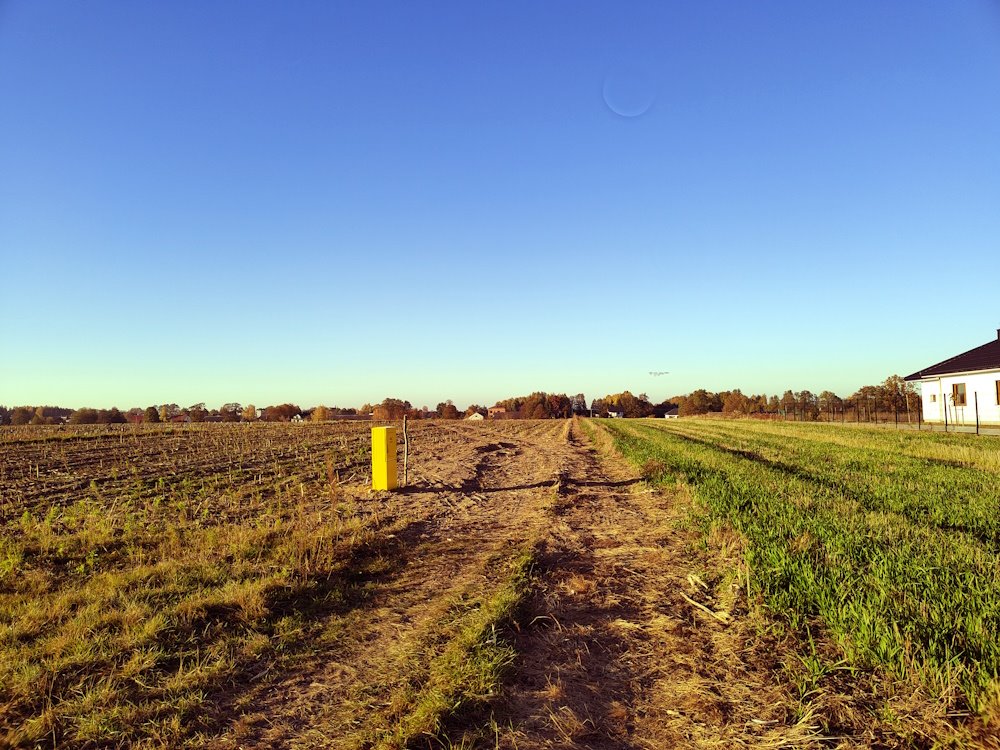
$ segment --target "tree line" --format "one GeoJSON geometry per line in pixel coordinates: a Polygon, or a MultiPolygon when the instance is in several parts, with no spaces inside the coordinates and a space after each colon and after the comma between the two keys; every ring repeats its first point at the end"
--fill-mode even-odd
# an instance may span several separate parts
{"type": "Polygon", "coordinates": [[[462,419],[477,413],[487,417],[489,409],[502,410],[498,416],[507,419],[560,419],[578,415],[605,417],[612,413],[629,418],[661,417],[676,407],[680,416],[720,413],[729,416],[785,415],[794,414],[798,419],[815,420],[826,414],[843,414],[846,410],[915,412],[919,407],[919,396],[914,385],[905,381],[898,375],[892,375],[880,384],[863,386],[850,396],[842,397],[828,390],[815,394],[808,390],[785,390],[782,395],[744,394],[740,389],[716,392],[699,389],[654,404],[645,393],[634,395],[628,390],[594,399],[589,405],[584,394],[547,393],[540,391],[497,401],[492,408],[473,403],[461,411],[450,398],[431,409],[427,406],[416,407],[407,400],[390,397],[377,404],[366,403],[357,408],[320,405],[306,410],[291,402],[259,408],[234,402],[209,410],[203,402],[183,408],[174,403],[131,408],[127,410],[38,406],[0,407],[0,425],[112,424],[190,422],[283,422],[306,420],[321,422],[337,419],[371,419],[383,421],[410,419],[462,419]]]}
{"type": "Polygon", "coordinates": [[[841,396],[827,389],[816,394],[808,390],[794,391],[788,388],[781,396],[764,394],[746,395],[739,390],[715,392],[699,389],[685,395],[671,398],[678,404],[680,417],[717,412],[727,416],[792,415],[799,419],[814,421],[825,415],[831,418],[849,411],[870,414],[876,412],[916,413],[920,408],[920,396],[913,383],[908,383],[900,375],[892,375],[880,384],[863,386],[849,396],[841,396]]]}

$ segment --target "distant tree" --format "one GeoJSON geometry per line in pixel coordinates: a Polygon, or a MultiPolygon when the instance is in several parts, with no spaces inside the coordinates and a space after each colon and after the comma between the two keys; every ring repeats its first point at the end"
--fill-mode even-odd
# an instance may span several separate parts
{"type": "Polygon", "coordinates": [[[242,409],[241,405],[239,403],[231,402],[223,405],[219,408],[218,413],[223,422],[236,422],[240,421],[242,409]]]}
{"type": "Polygon", "coordinates": [[[143,422],[148,423],[160,423],[159,412],[155,406],[150,406],[145,409],[143,416],[143,422]]]}
{"type": "Polygon", "coordinates": [[[399,420],[413,407],[409,402],[394,398],[386,398],[377,406],[372,409],[375,420],[399,420]]]}
{"type": "Polygon", "coordinates": [[[731,416],[745,415],[750,413],[750,401],[738,388],[728,393],[723,403],[722,413],[731,416]]]}
{"type": "Polygon", "coordinates": [[[76,410],[69,416],[69,424],[96,424],[98,420],[98,413],[96,409],[90,408],[81,408],[76,410]]]}
{"type": "Polygon", "coordinates": [[[321,405],[314,408],[310,417],[312,422],[319,422],[328,421],[332,415],[330,411],[327,407],[321,405]]]}
{"type": "Polygon", "coordinates": [[[13,425],[27,425],[35,415],[35,411],[33,407],[24,406],[20,406],[14,408],[10,415],[10,423],[13,425]]]}
{"type": "Polygon", "coordinates": [[[546,402],[544,395],[535,393],[524,399],[519,408],[518,412],[523,419],[543,419],[547,417],[546,402]]]}
{"type": "Polygon", "coordinates": [[[572,399],[565,394],[548,394],[546,398],[546,409],[548,418],[562,419],[571,417],[573,413],[572,404],[572,399]]]}
{"type": "Polygon", "coordinates": [[[97,414],[97,422],[101,424],[121,424],[127,421],[125,417],[118,408],[112,407],[111,409],[105,410],[99,410],[97,414]]]}
{"type": "Polygon", "coordinates": [[[451,399],[448,399],[444,402],[438,403],[435,409],[435,413],[438,418],[449,419],[457,419],[459,414],[451,399]]]}
{"type": "Polygon", "coordinates": [[[252,404],[248,404],[242,411],[242,420],[247,422],[251,422],[257,420],[257,411],[256,407],[252,404]]]}
{"type": "Polygon", "coordinates": [[[722,405],[718,395],[710,392],[704,389],[697,389],[687,396],[679,408],[679,415],[684,416],[689,416],[710,413],[708,412],[722,411],[722,405]]]}
{"type": "Polygon", "coordinates": [[[358,408],[357,413],[364,416],[367,416],[372,414],[374,410],[374,406],[369,403],[365,403],[360,407],[358,408]]]}
{"type": "Polygon", "coordinates": [[[204,402],[201,402],[188,407],[185,411],[190,418],[192,422],[203,422],[208,413],[204,402]]]}
{"type": "Polygon", "coordinates": [[[578,415],[587,415],[589,411],[587,404],[587,399],[583,393],[579,393],[571,398],[571,409],[573,414],[578,415]]]}
{"type": "Polygon", "coordinates": [[[819,412],[817,398],[810,390],[803,390],[795,393],[795,402],[800,418],[804,420],[814,421],[818,418],[819,412]]]}
{"type": "Polygon", "coordinates": [[[843,406],[843,400],[830,390],[823,390],[817,398],[817,403],[820,413],[827,419],[832,421],[836,412],[842,410],[843,406]]]}
{"type": "Polygon", "coordinates": [[[794,412],[797,403],[795,396],[791,390],[786,390],[781,398],[780,403],[782,411],[786,412],[794,412]]]}
{"type": "Polygon", "coordinates": [[[39,406],[35,408],[35,412],[29,423],[33,425],[51,425],[56,424],[62,421],[59,415],[60,410],[55,407],[43,406],[39,406]]]}
{"type": "Polygon", "coordinates": [[[301,409],[296,405],[287,403],[275,406],[270,406],[265,409],[263,419],[270,422],[288,422],[295,416],[301,413],[301,409]]]}
{"type": "Polygon", "coordinates": [[[915,403],[914,399],[917,395],[914,385],[905,381],[899,374],[889,376],[880,387],[879,402],[889,410],[895,409],[901,412],[907,411],[908,399],[911,406],[915,403]]]}
{"type": "Polygon", "coordinates": [[[159,409],[160,422],[169,422],[172,418],[181,414],[182,413],[180,407],[176,404],[162,404],[159,409]]]}
{"type": "Polygon", "coordinates": [[[0,406],[0,426],[10,424],[10,416],[11,412],[8,408],[4,406],[0,406]]]}

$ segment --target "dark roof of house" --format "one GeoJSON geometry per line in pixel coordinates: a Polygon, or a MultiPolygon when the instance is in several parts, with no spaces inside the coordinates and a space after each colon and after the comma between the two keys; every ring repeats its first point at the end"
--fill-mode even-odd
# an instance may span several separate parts
{"type": "Polygon", "coordinates": [[[664,413],[667,415],[678,415],[679,413],[679,407],[676,406],[669,409],[664,413]]]}
{"type": "Polygon", "coordinates": [[[1000,368],[1000,330],[998,330],[998,337],[988,343],[955,356],[907,376],[903,380],[910,381],[952,373],[996,369],[1000,368]]]}

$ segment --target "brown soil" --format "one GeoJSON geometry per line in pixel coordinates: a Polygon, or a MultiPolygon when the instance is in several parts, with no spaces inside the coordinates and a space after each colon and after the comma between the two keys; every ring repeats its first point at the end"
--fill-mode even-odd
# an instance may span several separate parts
{"type": "Polygon", "coordinates": [[[462,597],[494,585],[496,560],[536,538],[549,524],[559,478],[572,454],[566,439],[569,423],[548,421],[527,423],[415,425],[410,456],[410,485],[387,498],[385,493],[364,492],[358,501],[384,502],[390,542],[377,553],[384,559],[362,600],[349,614],[337,617],[336,634],[324,648],[315,651],[282,674],[267,679],[240,701],[242,714],[221,742],[232,747],[278,747],[282,746],[365,747],[385,728],[396,709],[401,677],[415,673],[433,645],[435,626],[462,597]]]}
{"type": "Polygon", "coordinates": [[[519,637],[519,673],[494,711],[497,745],[506,748],[620,748],[812,746],[817,733],[807,716],[797,720],[774,643],[761,638],[749,620],[739,580],[739,550],[735,539],[715,538],[711,553],[699,540],[699,533],[685,527],[687,499],[681,491],[653,491],[603,444],[600,451],[574,429],[568,448],[573,458],[545,551],[546,574],[534,605],[533,626],[519,637]]]}
{"type": "Polygon", "coordinates": [[[536,539],[541,573],[538,590],[516,639],[518,662],[500,698],[487,711],[455,716],[446,729],[447,743],[524,749],[554,747],[615,748],[812,746],[821,742],[807,712],[797,716],[776,641],[758,636],[759,628],[750,622],[739,581],[739,549],[734,539],[717,538],[709,554],[696,531],[684,527],[686,499],[681,491],[654,491],[605,447],[599,452],[577,426],[562,422],[418,425],[412,440],[410,487],[389,497],[370,493],[372,502],[384,502],[392,543],[378,553],[385,559],[363,597],[346,616],[338,614],[335,636],[278,675],[267,675],[232,708],[241,714],[220,742],[227,747],[369,747],[398,709],[401,676],[413,675],[434,645],[434,627],[464,595],[494,585],[493,563],[507,551],[536,539]]]}

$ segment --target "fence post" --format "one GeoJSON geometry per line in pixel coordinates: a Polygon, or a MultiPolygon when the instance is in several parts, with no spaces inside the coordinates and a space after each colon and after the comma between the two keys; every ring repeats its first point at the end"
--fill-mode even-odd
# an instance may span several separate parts
{"type": "Polygon", "coordinates": [[[976,418],[976,434],[979,435],[980,433],[980,424],[978,406],[978,391],[974,391],[975,416],[976,418]]]}
{"type": "Polygon", "coordinates": [[[404,487],[408,485],[408,442],[407,417],[404,413],[402,424],[402,431],[404,447],[403,460],[403,485],[404,487]]]}

